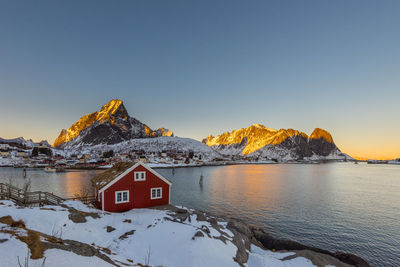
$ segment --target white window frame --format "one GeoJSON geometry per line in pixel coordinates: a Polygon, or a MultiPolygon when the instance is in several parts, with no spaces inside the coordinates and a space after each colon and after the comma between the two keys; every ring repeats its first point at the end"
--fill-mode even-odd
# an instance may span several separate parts
{"type": "Polygon", "coordinates": [[[135,171],[134,174],[134,181],[145,181],[146,179],[146,171],[135,171]],[[144,178],[141,178],[141,176],[143,173],[144,178]],[[138,178],[135,176],[138,175],[138,178]]]}
{"type": "Polygon", "coordinates": [[[163,197],[162,194],[162,187],[157,187],[159,188],[151,188],[150,193],[151,200],[156,199],[161,199],[163,197]],[[152,195],[153,190],[156,190],[156,196],[154,197],[153,198],[153,193],[152,195]],[[160,189],[160,195],[158,198],[157,195],[157,190],[160,189]]]}
{"type": "Polygon", "coordinates": [[[122,191],[116,191],[115,194],[115,204],[128,203],[129,201],[129,190],[124,190],[122,191]],[[127,192],[127,199],[125,202],[123,199],[123,193],[124,193],[127,192]],[[118,197],[117,197],[120,192],[121,194],[121,201],[118,201],[118,197]]]}

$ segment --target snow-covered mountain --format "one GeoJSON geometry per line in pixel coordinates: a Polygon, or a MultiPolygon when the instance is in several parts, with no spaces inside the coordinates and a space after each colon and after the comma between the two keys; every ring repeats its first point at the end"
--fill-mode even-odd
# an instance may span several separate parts
{"type": "Polygon", "coordinates": [[[121,100],[114,99],[103,106],[100,111],[89,114],[82,117],[68,129],[63,129],[58,137],[54,142],[53,147],[64,148],[69,148],[78,147],[84,145],[113,144],[136,138],[144,138],[166,136],[173,136],[173,132],[164,128],[160,128],[154,131],[148,127],[148,126],[134,118],[130,117],[121,100]]]}
{"type": "Polygon", "coordinates": [[[17,137],[19,138],[7,139],[0,138],[0,144],[4,144],[10,146],[8,147],[13,147],[23,149],[30,149],[36,146],[37,146],[41,145],[50,147],[50,146],[46,140],[44,140],[40,142],[35,143],[32,139],[27,140],[22,137],[17,137]]]}
{"type": "MultiPolygon", "coordinates": [[[[83,144],[78,147],[66,147],[63,152],[66,156],[74,154],[88,154],[93,155],[98,154],[102,154],[107,151],[111,150],[117,153],[129,153],[133,151],[143,151],[147,154],[152,153],[159,153],[164,151],[173,152],[181,152],[187,154],[193,152],[205,161],[209,161],[221,156],[211,148],[204,144],[196,140],[188,138],[174,137],[163,136],[161,137],[132,139],[115,144],[105,144],[91,145],[83,144]]],[[[63,153],[59,149],[56,153],[63,153]]]]}
{"type": "Polygon", "coordinates": [[[330,133],[317,127],[310,136],[302,132],[292,129],[283,129],[277,130],[269,128],[259,124],[256,124],[249,127],[224,133],[215,137],[211,135],[202,140],[204,143],[222,155],[231,156],[239,156],[254,157],[266,159],[275,159],[280,161],[310,159],[352,159],[347,155],[342,153],[336,146],[330,133]]]}
{"type": "MultiPolygon", "coordinates": [[[[335,144],[330,133],[322,129],[316,128],[310,136],[302,132],[292,129],[285,129],[275,130],[256,123],[250,127],[223,133],[215,137],[211,135],[201,142],[187,138],[174,137],[172,131],[162,128],[155,130],[150,129],[147,125],[130,116],[124,106],[122,101],[114,99],[101,107],[100,111],[85,115],[67,129],[63,129],[53,145],[53,154],[68,155],[79,155],[86,154],[99,156],[104,152],[112,150],[117,153],[135,153],[135,151],[142,151],[146,154],[159,154],[166,151],[171,152],[194,153],[206,161],[217,160],[241,160],[248,158],[261,161],[268,160],[283,162],[293,160],[337,160],[352,159],[351,157],[341,152],[335,144]]],[[[0,138],[0,143],[4,147],[10,144],[19,148],[32,148],[36,144],[31,140],[20,138],[7,140],[0,138]]],[[[47,141],[41,141],[41,145],[48,145],[47,141]]]]}

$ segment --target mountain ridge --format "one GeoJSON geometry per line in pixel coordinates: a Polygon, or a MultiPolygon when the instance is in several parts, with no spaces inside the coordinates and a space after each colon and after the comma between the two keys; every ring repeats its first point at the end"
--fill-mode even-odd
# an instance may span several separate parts
{"type": "Polygon", "coordinates": [[[280,157],[285,156],[285,153],[296,159],[308,158],[315,156],[327,157],[331,154],[336,154],[340,155],[341,151],[336,146],[330,133],[320,128],[315,128],[310,136],[303,132],[289,128],[277,130],[266,127],[260,124],[254,124],[246,128],[243,128],[229,132],[225,132],[217,136],[210,135],[201,141],[211,147],[216,151],[222,154],[229,155],[251,156],[273,157],[277,155],[280,157]]]}
{"type": "Polygon", "coordinates": [[[135,138],[140,138],[166,136],[173,136],[173,132],[165,128],[160,128],[154,131],[145,124],[134,118],[130,117],[122,101],[118,99],[113,99],[101,107],[100,110],[83,116],[76,122],[71,125],[68,129],[62,129],[59,135],[52,145],[54,147],[77,146],[84,144],[90,144],[94,145],[102,143],[105,144],[113,144],[128,140],[135,138]]]}

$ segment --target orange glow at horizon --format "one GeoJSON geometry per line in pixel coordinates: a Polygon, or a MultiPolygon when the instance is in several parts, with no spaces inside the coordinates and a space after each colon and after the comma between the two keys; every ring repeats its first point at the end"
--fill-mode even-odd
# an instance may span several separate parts
{"type": "Polygon", "coordinates": [[[387,146],[372,144],[367,145],[369,146],[355,146],[350,144],[348,145],[340,145],[336,144],[342,152],[347,154],[356,159],[361,160],[375,159],[378,160],[391,160],[395,159],[400,158],[400,147],[398,148],[395,146],[387,146]]]}

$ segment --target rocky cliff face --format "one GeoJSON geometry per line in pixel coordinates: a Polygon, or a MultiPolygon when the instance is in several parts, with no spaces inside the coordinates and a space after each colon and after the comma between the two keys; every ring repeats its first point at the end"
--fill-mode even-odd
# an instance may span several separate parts
{"type": "Polygon", "coordinates": [[[296,160],[305,158],[337,156],[344,156],[336,146],[330,133],[317,127],[310,136],[302,132],[292,129],[283,129],[277,130],[269,128],[259,124],[256,124],[249,127],[224,133],[215,137],[211,135],[202,141],[218,152],[225,155],[230,155],[253,156],[274,159],[292,159],[296,160]]]}
{"type": "Polygon", "coordinates": [[[53,147],[57,147],[104,144],[113,144],[128,140],[135,138],[141,138],[167,136],[173,136],[173,134],[170,130],[163,128],[154,131],[144,124],[134,118],[130,117],[121,100],[111,100],[100,109],[100,111],[89,114],[82,117],[68,129],[63,129],[58,137],[54,142],[53,147]]]}

